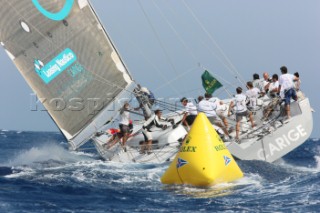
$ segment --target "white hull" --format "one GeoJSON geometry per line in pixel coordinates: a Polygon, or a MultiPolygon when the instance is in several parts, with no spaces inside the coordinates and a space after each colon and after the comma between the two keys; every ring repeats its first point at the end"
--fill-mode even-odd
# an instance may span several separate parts
{"type": "Polygon", "coordinates": [[[250,134],[244,137],[241,144],[233,143],[226,143],[227,146],[231,153],[237,158],[243,160],[261,160],[269,162],[273,162],[287,154],[296,148],[304,143],[310,136],[312,132],[313,127],[313,123],[312,110],[310,106],[309,100],[307,98],[299,102],[293,102],[291,105],[291,113],[293,117],[288,123],[281,123],[280,121],[276,121],[267,125],[261,127],[260,136],[257,131],[258,136],[250,138],[250,134]]]}
{"type": "MultiPolygon", "coordinates": [[[[105,135],[93,139],[95,146],[102,158],[112,161],[121,162],[127,162],[150,163],[161,163],[171,161],[176,154],[184,137],[187,133],[185,129],[180,125],[173,130],[171,126],[167,130],[161,131],[157,131],[152,133],[154,140],[153,139],[152,151],[141,154],[141,145],[144,141],[143,133],[138,130],[134,137],[130,138],[127,142],[126,147],[126,152],[119,142],[115,144],[115,145],[108,149],[104,147],[105,143],[110,138],[105,135]]],[[[140,129],[142,125],[137,125],[138,129],[140,129]]]]}
{"type": "MultiPolygon", "coordinates": [[[[256,111],[255,122],[257,126],[253,131],[246,120],[242,125],[241,144],[233,142],[224,142],[234,157],[241,160],[260,160],[269,162],[273,162],[282,157],[305,142],[310,137],[313,127],[312,111],[310,106],[309,99],[305,99],[291,104],[291,109],[292,119],[287,123],[283,123],[279,114],[273,116],[267,124],[264,124],[257,118],[261,117],[262,110],[256,111]]],[[[144,140],[142,133],[136,130],[140,129],[142,124],[136,124],[134,132],[139,132],[127,141],[126,153],[119,143],[108,149],[103,146],[108,139],[108,135],[103,135],[99,137],[93,138],[95,146],[102,158],[112,161],[121,162],[156,163],[161,163],[173,160],[180,147],[181,142],[187,133],[181,124],[173,130],[171,126],[166,130],[153,132],[154,143],[152,152],[148,154],[140,154],[141,144],[144,140]]],[[[230,125],[235,126],[234,115],[229,121],[230,125]]],[[[176,121],[182,118],[180,116],[174,116],[176,121]]],[[[235,136],[235,131],[230,135],[235,136]]]]}

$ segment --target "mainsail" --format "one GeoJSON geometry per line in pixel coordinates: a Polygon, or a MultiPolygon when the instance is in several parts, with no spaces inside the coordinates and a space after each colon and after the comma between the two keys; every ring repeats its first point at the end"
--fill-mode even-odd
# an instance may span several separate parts
{"type": "Polygon", "coordinates": [[[130,75],[90,4],[87,0],[0,0],[1,5],[0,10],[1,17],[0,24],[0,42],[26,81],[38,97],[42,98],[44,107],[69,141],[74,150],[85,142],[102,126],[113,118],[121,105],[119,100],[130,97],[135,85],[130,75]]]}

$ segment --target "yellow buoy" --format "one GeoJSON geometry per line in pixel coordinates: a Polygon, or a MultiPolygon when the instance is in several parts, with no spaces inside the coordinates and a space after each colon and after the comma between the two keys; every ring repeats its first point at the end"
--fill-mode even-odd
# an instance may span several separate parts
{"type": "Polygon", "coordinates": [[[243,174],[227,148],[217,133],[204,113],[199,113],[189,133],[183,143],[173,162],[171,164],[168,169],[161,178],[161,182],[164,184],[187,184],[197,186],[209,186],[220,183],[226,182],[230,182],[243,177],[243,174]]]}

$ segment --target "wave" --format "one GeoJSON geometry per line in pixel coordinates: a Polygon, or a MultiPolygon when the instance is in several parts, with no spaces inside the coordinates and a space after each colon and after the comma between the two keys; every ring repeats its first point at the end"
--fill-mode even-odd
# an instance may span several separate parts
{"type": "Polygon", "coordinates": [[[13,167],[22,166],[30,166],[42,164],[45,166],[61,164],[91,159],[86,155],[81,155],[81,153],[73,154],[66,149],[62,146],[53,142],[51,143],[46,143],[38,147],[33,147],[30,149],[22,151],[10,159],[9,158],[8,162],[4,165],[13,167]]]}
{"type": "Polygon", "coordinates": [[[9,175],[13,173],[15,171],[10,167],[0,167],[0,177],[3,176],[9,175]]]}

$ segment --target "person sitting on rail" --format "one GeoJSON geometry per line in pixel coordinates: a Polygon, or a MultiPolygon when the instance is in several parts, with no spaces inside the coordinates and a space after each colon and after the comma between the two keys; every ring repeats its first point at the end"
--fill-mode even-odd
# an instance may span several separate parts
{"type": "Polygon", "coordinates": [[[300,88],[301,82],[300,77],[298,72],[295,72],[294,75],[297,79],[294,81],[294,85],[298,99],[301,100],[305,98],[305,96],[302,92],[300,88]]]}
{"type": "Polygon", "coordinates": [[[155,110],[154,115],[153,115],[143,124],[142,131],[145,140],[146,141],[142,144],[140,153],[144,155],[147,149],[148,154],[151,154],[152,146],[152,134],[151,134],[153,126],[154,127],[160,128],[163,130],[167,129],[168,125],[160,123],[163,121],[168,122],[170,122],[173,127],[174,125],[174,120],[172,119],[163,118],[162,115],[162,110],[158,110],[155,110]]]}
{"type": "Polygon", "coordinates": [[[268,95],[271,99],[271,101],[268,105],[264,112],[264,116],[262,120],[266,121],[270,115],[270,114],[281,101],[281,98],[277,95],[279,84],[278,79],[278,75],[276,74],[275,73],[272,77],[272,82],[267,85],[268,91],[268,95]]]}
{"type": "Polygon", "coordinates": [[[191,101],[190,103],[186,97],[183,97],[180,101],[181,103],[184,107],[184,113],[181,123],[186,127],[189,132],[190,128],[190,127],[193,123],[197,115],[197,108],[191,101]]]}
{"type": "MultiPolygon", "coordinates": [[[[123,136],[123,135],[120,130],[120,129],[111,128],[106,131],[106,132],[108,135],[112,135],[110,139],[103,145],[105,148],[109,149],[113,146],[118,142],[121,142],[121,140],[123,136]]],[[[133,130],[133,124],[132,120],[129,120],[129,126],[128,124],[129,129],[129,133],[131,134],[133,130]]]]}

